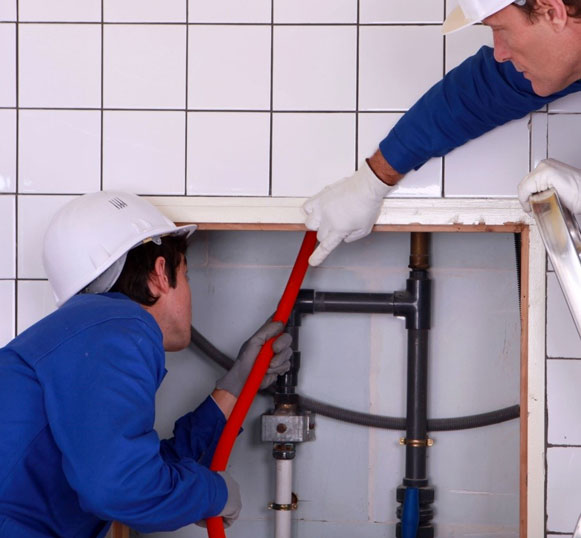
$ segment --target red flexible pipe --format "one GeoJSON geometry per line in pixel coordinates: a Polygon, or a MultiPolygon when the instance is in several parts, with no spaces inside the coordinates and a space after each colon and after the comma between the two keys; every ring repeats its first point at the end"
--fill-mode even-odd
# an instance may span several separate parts
{"type": "MultiPolygon", "coordinates": [[[[272,344],[276,338],[272,338],[265,343],[258,355],[251,371],[225,426],[216,448],[210,469],[216,471],[224,471],[236,438],[252,402],[258,391],[263,378],[268,368],[273,355],[272,344]]],[[[308,267],[308,259],[316,246],[316,232],[306,232],[294,266],[285,289],[273,318],[274,321],[280,321],[286,325],[294,305],[308,267]]],[[[209,538],[225,538],[225,533],[221,516],[206,519],[208,534],[209,538]]]]}

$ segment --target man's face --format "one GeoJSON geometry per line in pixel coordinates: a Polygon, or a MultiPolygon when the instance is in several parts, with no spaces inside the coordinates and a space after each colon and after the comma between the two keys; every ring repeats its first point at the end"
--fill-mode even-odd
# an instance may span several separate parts
{"type": "Polygon", "coordinates": [[[578,54],[571,42],[571,34],[568,30],[558,31],[541,10],[532,21],[525,12],[513,5],[509,5],[486,19],[482,22],[492,28],[494,41],[494,57],[499,62],[511,61],[516,69],[531,82],[533,90],[537,95],[546,96],[561,90],[580,78],[578,54]]]}
{"type": "Polygon", "coordinates": [[[169,322],[164,333],[164,347],[166,351],[176,351],[186,348],[190,341],[192,312],[191,299],[191,293],[187,273],[187,264],[184,257],[177,269],[176,287],[169,290],[168,299],[167,304],[169,308],[169,322]]]}

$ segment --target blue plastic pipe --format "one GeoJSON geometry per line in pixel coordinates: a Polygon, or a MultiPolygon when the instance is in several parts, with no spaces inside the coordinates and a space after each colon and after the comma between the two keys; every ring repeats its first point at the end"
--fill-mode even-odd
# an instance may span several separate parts
{"type": "Polygon", "coordinates": [[[419,490],[416,488],[407,488],[405,491],[404,501],[402,513],[402,538],[416,538],[419,525],[419,490]]]}

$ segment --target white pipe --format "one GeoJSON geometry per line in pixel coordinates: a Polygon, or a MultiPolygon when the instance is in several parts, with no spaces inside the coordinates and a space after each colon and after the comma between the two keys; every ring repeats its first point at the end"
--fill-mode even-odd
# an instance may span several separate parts
{"type": "MultiPolygon", "coordinates": [[[[293,460],[282,460],[276,459],[276,485],[275,504],[280,505],[286,505],[290,506],[292,502],[292,480],[293,460]]],[[[291,522],[292,510],[275,510],[275,538],[291,538],[291,522]]]]}

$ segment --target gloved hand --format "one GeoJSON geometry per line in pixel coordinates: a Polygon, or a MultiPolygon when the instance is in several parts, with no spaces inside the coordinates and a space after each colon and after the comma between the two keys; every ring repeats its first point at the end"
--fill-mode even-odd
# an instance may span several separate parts
{"type": "Polygon", "coordinates": [[[223,518],[224,527],[227,528],[238,518],[242,508],[240,489],[238,484],[227,471],[217,472],[225,480],[228,491],[228,496],[227,501],[219,516],[223,518]]]}
{"type": "Polygon", "coordinates": [[[527,213],[531,212],[529,198],[531,194],[543,191],[553,187],[556,191],[560,200],[573,214],[577,214],[581,213],[581,170],[573,167],[554,159],[547,159],[540,162],[535,169],[521,180],[518,186],[518,195],[522,206],[527,213]]]}
{"type": "Polygon", "coordinates": [[[328,186],[305,202],[303,210],[307,216],[305,223],[306,227],[311,230],[318,230],[317,237],[320,243],[309,259],[310,265],[315,266],[319,265],[341,241],[352,242],[369,234],[379,215],[383,199],[392,188],[380,180],[371,169],[366,161],[360,169],[350,176],[328,186]]]}
{"type": "MultiPolygon", "coordinates": [[[[226,484],[228,492],[228,495],[226,503],[222,510],[216,517],[222,517],[224,527],[227,528],[231,526],[234,521],[238,518],[242,508],[240,489],[238,483],[233,479],[229,473],[225,471],[217,472],[224,480],[226,484]]],[[[207,526],[205,520],[201,520],[195,524],[206,529],[207,526]]]]}
{"type": "MultiPolygon", "coordinates": [[[[243,344],[239,352],[238,357],[231,369],[216,382],[216,389],[225,390],[238,397],[254,364],[256,358],[265,342],[281,333],[284,327],[282,322],[274,322],[269,319],[252,337],[243,344]]],[[[277,376],[285,373],[290,367],[290,360],[293,352],[291,348],[292,338],[290,334],[284,333],[273,342],[273,350],[275,354],[271,360],[269,368],[260,386],[261,390],[274,382],[277,376]]]]}

